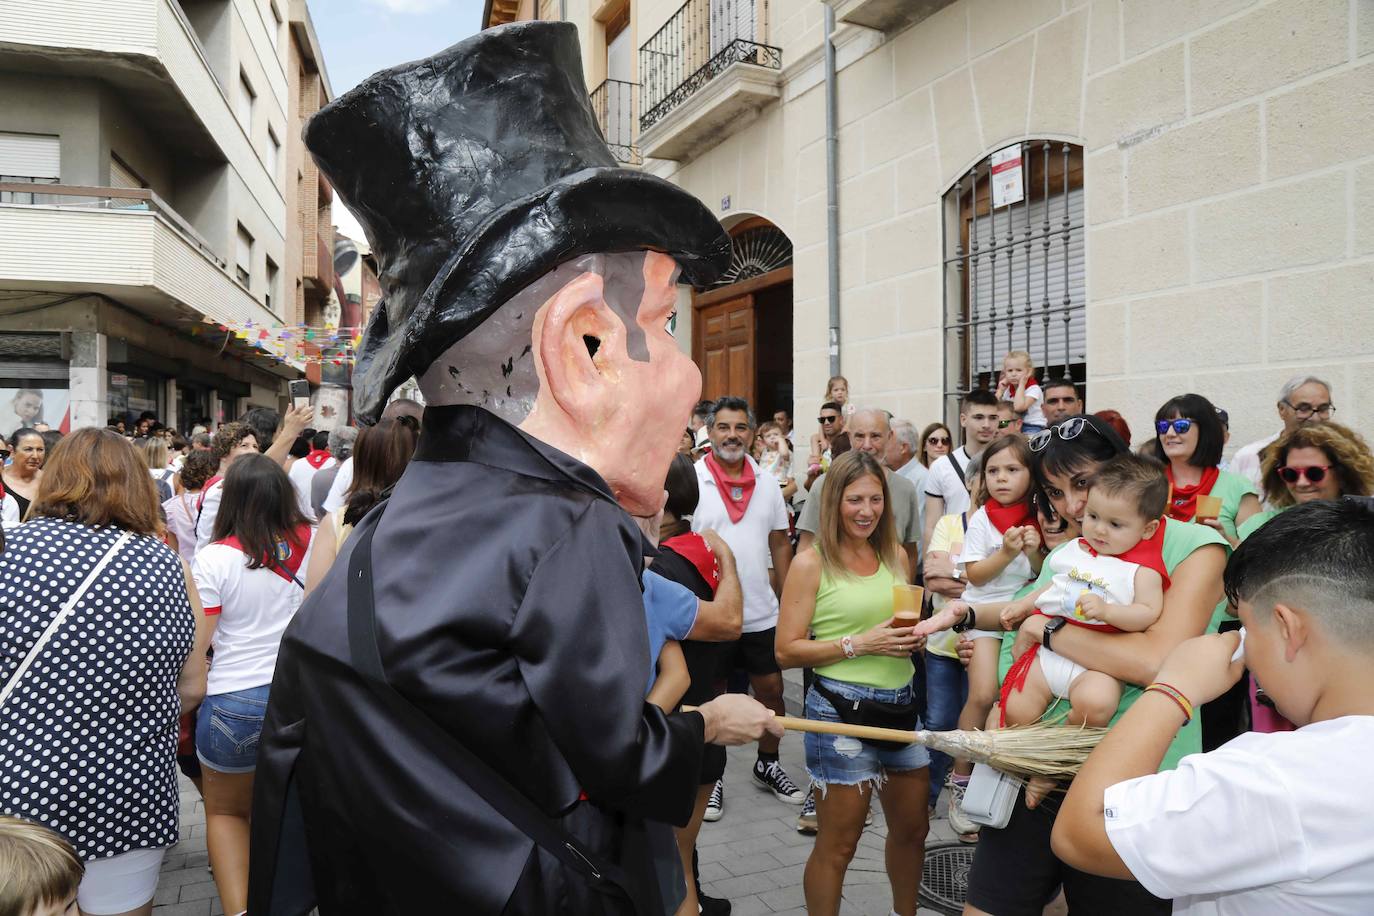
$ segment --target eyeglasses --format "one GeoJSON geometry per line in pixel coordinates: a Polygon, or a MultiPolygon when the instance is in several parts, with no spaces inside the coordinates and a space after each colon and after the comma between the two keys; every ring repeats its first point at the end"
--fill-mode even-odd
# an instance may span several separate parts
{"type": "Polygon", "coordinates": [[[1086,430],[1097,433],[1085,417],[1078,416],[1070,418],[1055,426],[1050,427],[1030,437],[1027,444],[1034,453],[1044,450],[1056,435],[1064,441],[1069,441],[1077,438],[1086,430]]]}
{"type": "Polygon", "coordinates": [[[930,436],[926,441],[928,445],[944,445],[948,446],[952,440],[948,437],[930,436]]]}
{"type": "Polygon", "coordinates": [[[1307,404],[1294,405],[1285,400],[1280,403],[1292,409],[1299,419],[1308,419],[1314,415],[1324,418],[1329,418],[1337,409],[1330,403],[1315,406],[1307,404]]]}
{"type": "Polygon", "coordinates": [[[1155,423],[1157,433],[1161,436],[1167,434],[1171,427],[1177,435],[1184,435],[1190,430],[1194,423],[1192,419],[1185,418],[1170,420],[1160,420],[1155,423]]]}
{"type": "Polygon", "coordinates": [[[836,422],[839,418],[838,416],[822,416],[817,418],[817,422],[821,424],[828,424],[836,422]]]}
{"type": "Polygon", "coordinates": [[[998,429],[1005,429],[1017,421],[1014,419],[1005,419],[1003,420],[999,420],[997,426],[998,429]]]}
{"type": "Polygon", "coordinates": [[[1333,466],[1318,466],[1298,467],[1284,466],[1277,469],[1279,476],[1285,483],[1296,484],[1300,478],[1306,478],[1311,484],[1318,484],[1324,480],[1328,472],[1333,466]]]}

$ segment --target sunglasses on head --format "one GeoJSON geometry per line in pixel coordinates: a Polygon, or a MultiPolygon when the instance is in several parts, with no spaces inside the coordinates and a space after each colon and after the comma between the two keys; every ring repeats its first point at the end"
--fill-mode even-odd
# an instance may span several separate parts
{"type": "Polygon", "coordinates": [[[1318,484],[1324,480],[1332,466],[1318,466],[1298,467],[1284,466],[1277,469],[1279,476],[1285,483],[1294,484],[1304,477],[1312,484],[1318,484]]]}
{"type": "Polygon", "coordinates": [[[1067,419],[1055,426],[1050,427],[1028,438],[1028,446],[1034,453],[1044,450],[1056,435],[1061,439],[1067,441],[1075,439],[1086,430],[1096,434],[1097,430],[1092,427],[1085,417],[1080,416],[1067,419]]]}
{"type": "Polygon", "coordinates": [[[1193,420],[1185,418],[1170,420],[1158,420],[1155,425],[1158,434],[1162,436],[1168,433],[1171,426],[1175,433],[1179,435],[1186,434],[1191,428],[1194,422],[1193,420]]]}

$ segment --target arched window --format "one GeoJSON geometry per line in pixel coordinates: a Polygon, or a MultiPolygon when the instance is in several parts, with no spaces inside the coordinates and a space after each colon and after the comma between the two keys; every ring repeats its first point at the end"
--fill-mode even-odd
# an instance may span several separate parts
{"type": "Polygon", "coordinates": [[[1082,384],[1086,368],[1084,201],[1082,148],[1062,141],[1028,140],[990,154],[966,173],[946,195],[945,282],[946,291],[945,350],[945,389],[947,409],[956,410],[959,395],[975,387],[995,388],[1005,354],[1012,349],[1030,352],[1040,380],[1069,377],[1082,384]]]}

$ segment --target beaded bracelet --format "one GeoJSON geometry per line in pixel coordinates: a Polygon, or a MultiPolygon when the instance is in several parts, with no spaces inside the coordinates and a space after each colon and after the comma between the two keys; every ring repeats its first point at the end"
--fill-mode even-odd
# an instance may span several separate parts
{"type": "Polygon", "coordinates": [[[844,636],[841,640],[841,648],[844,654],[847,659],[853,659],[857,657],[857,653],[853,645],[851,636],[844,636]]]}
{"type": "Polygon", "coordinates": [[[1148,686],[1144,692],[1159,692],[1168,697],[1176,703],[1185,716],[1184,726],[1190,722],[1193,716],[1194,708],[1191,702],[1181,691],[1169,684],[1157,682],[1148,686]]]}

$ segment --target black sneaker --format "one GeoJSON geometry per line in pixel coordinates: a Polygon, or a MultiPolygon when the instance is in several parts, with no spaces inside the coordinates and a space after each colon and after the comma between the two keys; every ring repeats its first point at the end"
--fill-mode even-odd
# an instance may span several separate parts
{"type": "Polygon", "coordinates": [[[703,916],[729,916],[732,909],[730,901],[722,898],[714,898],[698,893],[699,913],[703,916]]]}
{"type": "Polygon", "coordinates": [[[709,822],[717,822],[723,815],[723,779],[718,779],[715,783],[710,794],[704,815],[703,820],[709,822]]]}
{"type": "Polygon", "coordinates": [[[766,763],[761,759],[757,759],[752,775],[759,787],[771,791],[781,801],[789,804],[802,805],[806,794],[794,784],[777,759],[766,763]]]}

